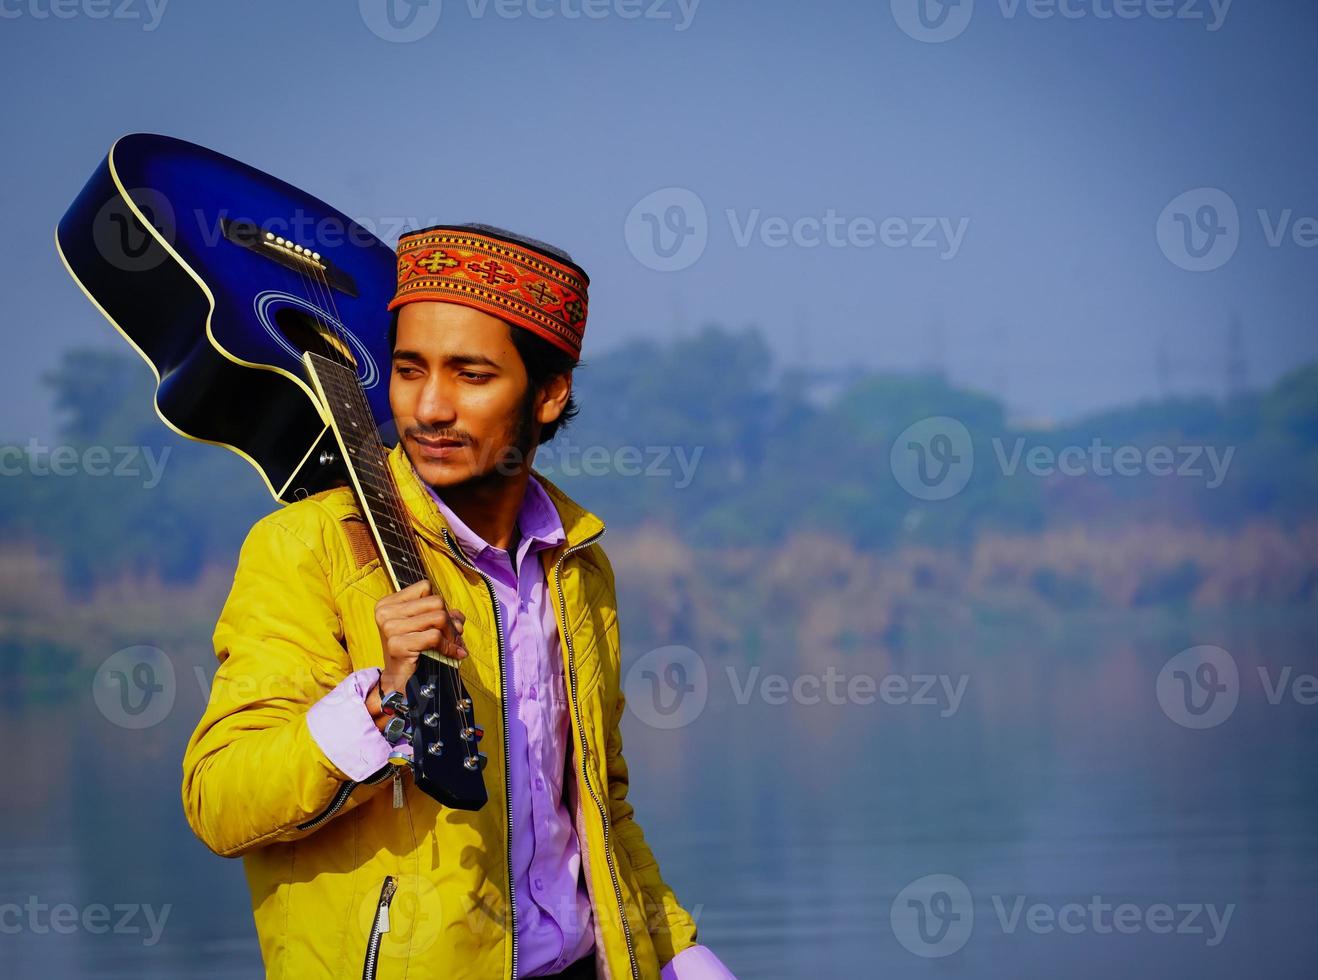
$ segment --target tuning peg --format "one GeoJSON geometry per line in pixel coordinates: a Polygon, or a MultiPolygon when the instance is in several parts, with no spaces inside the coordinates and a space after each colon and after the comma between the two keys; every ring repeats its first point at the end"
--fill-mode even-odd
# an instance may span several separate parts
{"type": "Polygon", "coordinates": [[[478,741],[483,738],[484,733],[483,726],[475,725],[462,729],[461,736],[464,740],[471,741],[478,741]]]}
{"type": "Polygon", "coordinates": [[[464,759],[464,767],[469,770],[484,771],[488,762],[487,757],[484,753],[478,753],[474,756],[469,756],[464,759]]]}

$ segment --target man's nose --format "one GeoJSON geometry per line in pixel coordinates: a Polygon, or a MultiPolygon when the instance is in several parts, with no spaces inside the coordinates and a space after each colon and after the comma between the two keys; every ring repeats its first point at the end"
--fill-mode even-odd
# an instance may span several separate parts
{"type": "Polygon", "coordinates": [[[415,409],[418,422],[434,427],[441,427],[453,423],[455,415],[455,404],[450,388],[438,376],[429,379],[419,394],[415,409]]]}

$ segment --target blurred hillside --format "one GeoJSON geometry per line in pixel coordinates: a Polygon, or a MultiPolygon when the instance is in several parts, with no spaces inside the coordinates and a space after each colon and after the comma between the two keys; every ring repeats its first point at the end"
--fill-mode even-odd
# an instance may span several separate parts
{"type": "MultiPolygon", "coordinates": [[[[732,662],[785,657],[812,671],[842,660],[921,656],[921,650],[973,636],[982,649],[1063,631],[1069,648],[1113,629],[1141,633],[1194,617],[1312,611],[1318,595],[1318,367],[1300,368],[1270,389],[1221,402],[1206,398],[1142,404],[1048,429],[1013,427],[996,400],[928,376],[862,376],[822,401],[801,376],[777,369],[758,334],[711,329],[669,345],[629,345],[582,367],[576,379],[583,414],[537,455],[538,468],[609,523],[605,545],[618,572],[620,616],[629,651],[679,643],[732,662]],[[911,475],[940,454],[973,463],[943,500],[911,475]],[[913,470],[903,452],[909,444],[923,452],[913,470]]],[[[0,489],[0,668],[10,700],[36,704],[57,695],[109,650],[150,634],[207,661],[209,638],[247,528],[275,506],[247,463],[228,452],[175,437],[150,409],[151,376],[130,351],[79,350],[47,379],[63,418],[62,449],[10,437],[0,489]]]]}
{"type": "MultiPolygon", "coordinates": [[[[812,397],[804,376],[777,365],[756,331],[710,328],[670,343],[632,343],[582,365],[575,378],[582,414],[537,456],[536,467],[608,522],[611,549],[634,547],[677,567],[716,550],[724,556],[819,550],[820,575],[829,575],[832,554],[884,566],[954,591],[1012,585],[1061,604],[1141,602],[1266,594],[1283,602],[1314,595],[1300,528],[1318,520],[1318,364],[1300,367],[1269,389],[1218,401],[1208,397],[1144,403],[1044,429],[1013,426],[999,400],[928,375],[862,375],[824,402],[812,397]],[[963,487],[944,499],[928,499],[893,452],[895,440],[928,419],[951,419],[960,457],[974,457],[963,487]],[[1285,578],[1265,588],[1240,577],[1285,578]]],[[[62,418],[61,439],[71,460],[100,450],[124,475],[95,475],[89,466],[51,467],[51,450],[9,432],[4,481],[0,479],[0,539],[55,560],[67,587],[79,595],[126,574],[188,584],[213,565],[230,566],[249,525],[274,506],[249,464],[225,451],[174,436],[150,408],[151,375],[131,351],[71,351],[47,380],[62,418]]],[[[759,575],[775,560],[759,556],[745,564],[759,575]]]]}

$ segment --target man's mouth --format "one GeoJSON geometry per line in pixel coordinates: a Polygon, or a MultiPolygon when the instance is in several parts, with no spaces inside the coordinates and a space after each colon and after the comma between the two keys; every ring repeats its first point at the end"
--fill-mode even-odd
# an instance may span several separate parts
{"type": "Polygon", "coordinates": [[[456,448],[465,444],[460,440],[454,439],[432,439],[416,436],[411,437],[418,443],[426,448],[437,449],[456,448]]]}
{"type": "Polygon", "coordinates": [[[446,438],[435,439],[412,436],[421,457],[432,462],[438,462],[455,458],[465,445],[461,440],[446,438]]]}

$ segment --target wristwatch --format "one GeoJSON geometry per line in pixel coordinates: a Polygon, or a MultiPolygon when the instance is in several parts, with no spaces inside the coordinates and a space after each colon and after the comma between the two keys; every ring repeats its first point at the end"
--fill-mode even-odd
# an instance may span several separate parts
{"type": "Polygon", "coordinates": [[[392,691],[386,692],[382,685],[382,679],[377,679],[376,684],[368,691],[366,699],[372,718],[377,720],[386,715],[404,713],[408,710],[403,693],[392,691]],[[377,694],[380,705],[380,710],[371,710],[369,706],[372,694],[377,694]]]}
{"type": "Polygon", "coordinates": [[[394,714],[383,728],[382,733],[387,741],[392,745],[396,745],[406,737],[408,733],[407,721],[404,717],[394,714]]]}

